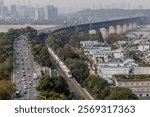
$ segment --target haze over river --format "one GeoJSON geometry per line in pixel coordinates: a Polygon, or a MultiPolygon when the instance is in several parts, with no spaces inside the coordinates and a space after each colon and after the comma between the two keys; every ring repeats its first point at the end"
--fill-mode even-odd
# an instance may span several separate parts
{"type": "Polygon", "coordinates": [[[128,36],[132,38],[133,36],[134,38],[136,34],[138,38],[140,35],[143,35],[144,38],[149,38],[150,40],[150,25],[142,25],[144,26],[139,26],[141,27],[136,30],[132,31],[131,30],[128,34],[128,36]]]}
{"type": "Polygon", "coordinates": [[[0,32],[6,32],[11,28],[17,29],[24,28],[28,26],[30,26],[38,30],[40,30],[46,28],[53,27],[57,25],[0,25],[0,32]]]}

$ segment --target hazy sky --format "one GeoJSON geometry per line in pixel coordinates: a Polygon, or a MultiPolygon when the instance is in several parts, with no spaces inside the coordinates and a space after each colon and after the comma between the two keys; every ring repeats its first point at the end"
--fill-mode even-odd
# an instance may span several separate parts
{"type": "Polygon", "coordinates": [[[23,4],[24,1],[25,4],[29,4],[29,2],[27,1],[30,1],[32,5],[36,6],[38,4],[40,6],[51,4],[59,8],[59,12],[67,12],[79,10],[86,8],[104,8],[109,7],[109,8],[113,7],[117,7],[117,8],[121,5],[127,8],[134,8],[141,7],[141,9],[143,5],[143,8],[150,8],[150,0],[8,0],[4,0],[5,5],[10,5],[12,3],[17,3],[17,1],[21,4],[23,4]]]}

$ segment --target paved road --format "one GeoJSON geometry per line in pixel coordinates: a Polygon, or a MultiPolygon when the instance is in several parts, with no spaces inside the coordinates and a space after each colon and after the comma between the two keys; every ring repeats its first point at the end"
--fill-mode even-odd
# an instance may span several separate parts
{"type": "Polygon", "coordinates": [[[29,44],[28,45],[28,40],[26,36],[25,35],[21,35],[21,36],[15,39],[14,44],[14,75],[17,88],[17,89],[20,93],[21,94],[21,98],[17,98],[20,99],[33,99],[38,95],[38,91],[37,93],[36,88],[38,81],[34,80],[33,77],[33,73],[36,73],[34,66],[32,57],[29,44]]]}

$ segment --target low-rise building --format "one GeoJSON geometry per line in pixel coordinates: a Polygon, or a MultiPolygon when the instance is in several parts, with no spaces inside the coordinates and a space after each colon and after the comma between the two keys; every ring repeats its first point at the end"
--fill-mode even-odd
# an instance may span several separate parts
{"type": "Polygon", "coordinates": [[[150,44],[139,44],[138,46],[138,50],[142,52],[147,51],[149,51],[150,49],[150,44]]]}
{"type": "Polygon", "coordinates": [[[150,73],[150,67],[134,67],[134,74],[137,75],[149,75],[150,73]]]}
{"type": "Polygon", "coordinates": [[[127,59],[123,61],[122,62],[118,60],[118,61],[107,62],[103,62],[99,63],[97,68],[98,72],[98,73],[101,77],[106,79],[107,78],[112,78],[113,75],[121,74],[123,75],[127,75],[134,74],[134,67],[138,67],[138,66],[135,62],[135,60],[131,59],[127,59]]]}
{"type": "Polygon", "coordinates": [[[81,41],[80,43],[81,47],[91,46],[96,45],[100,44],[99,43],[98,41],[81,41]]]}
{"type": "Polygon", "coordinates": [[[124,60],[127,58],[127,54],[125,53],[128,53],[124,50],[123,50],[117,49],[119,50],[115,50],[113,55],[115,59],[116,58],[117,59],[118,58],[124,60]]]}
{"type": "Polygon", "coordinates": [[[122,75],[120,74],[125,75],[129,75],[130,73],[130,68],[129,67],[121,66],[104,66],[98,69],[99,70],[98,73],[102,78],[106,79],[110,78],[108,79],[112,79],[112,76],[115,75],[122,75]]]}
{"type": "Polygon", "coordinates": [[[143,77],[139,79],[134,76],[134,78],[132,79],[127,78],[129,79],[119,79],[113,78],[115,79],[114,82],[115,80],[115,85],[121,87],[123,87],[131,89],[134,94],[135,94],[140,98],[146,97],[150,99],[150,78],[144,78],[144,76],[140,76],[143,77]]]}
{"type": "Polygon", "coordinates": [[[94,51],[92,54],[92,60],[94,60],[94,62],[97,58],[101,58],[103,62],[108,62],[109,61],[109,57],[111,57],[113,53],[113,51],[94,51]]]}

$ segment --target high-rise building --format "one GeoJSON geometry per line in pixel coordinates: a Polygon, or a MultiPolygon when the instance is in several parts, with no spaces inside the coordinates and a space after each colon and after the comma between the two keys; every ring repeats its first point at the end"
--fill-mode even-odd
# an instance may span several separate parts
{"type": "Polygon", "coordinates": [[[52,6],[53,5],[50,5],[46,6],[44,10],[45,12],[45,20],[52,20],[56,18],[58,14],[58,9],[57,8],[52,6]]]}
{"type": "Polygon", "coordinates": [[[17,8],[16,4],[12,4],[10,7],[10,12],[12,17],[17,17],[18,12],[17,14],[17,8]]]}
{"type": "Polygon", "coordinates": [[[49,20],[49,11],[50,7],[49,9],[50,6],[45,6],[44,10],[45,14],[45,18],[43,19],[48,20],[49,20]]]}
{"type": "Polygon", "coordinates": [[[0,0],[0,15],[4,14],[3,13],[4,1],[2,0],[0,0]]]}
{"type": "Polygon", "coordinates": [[[8,16],[9,12],[8,7],[5,6],[1,9],[3,9],[2,12],[3,10],[2,15],[3,16],[8,16]]]}
{"type": "Polygon", "coordinates": [[[35,20],[44,20],[45,15],[44,8],[37,8],[35,14],[35,20]]]}

